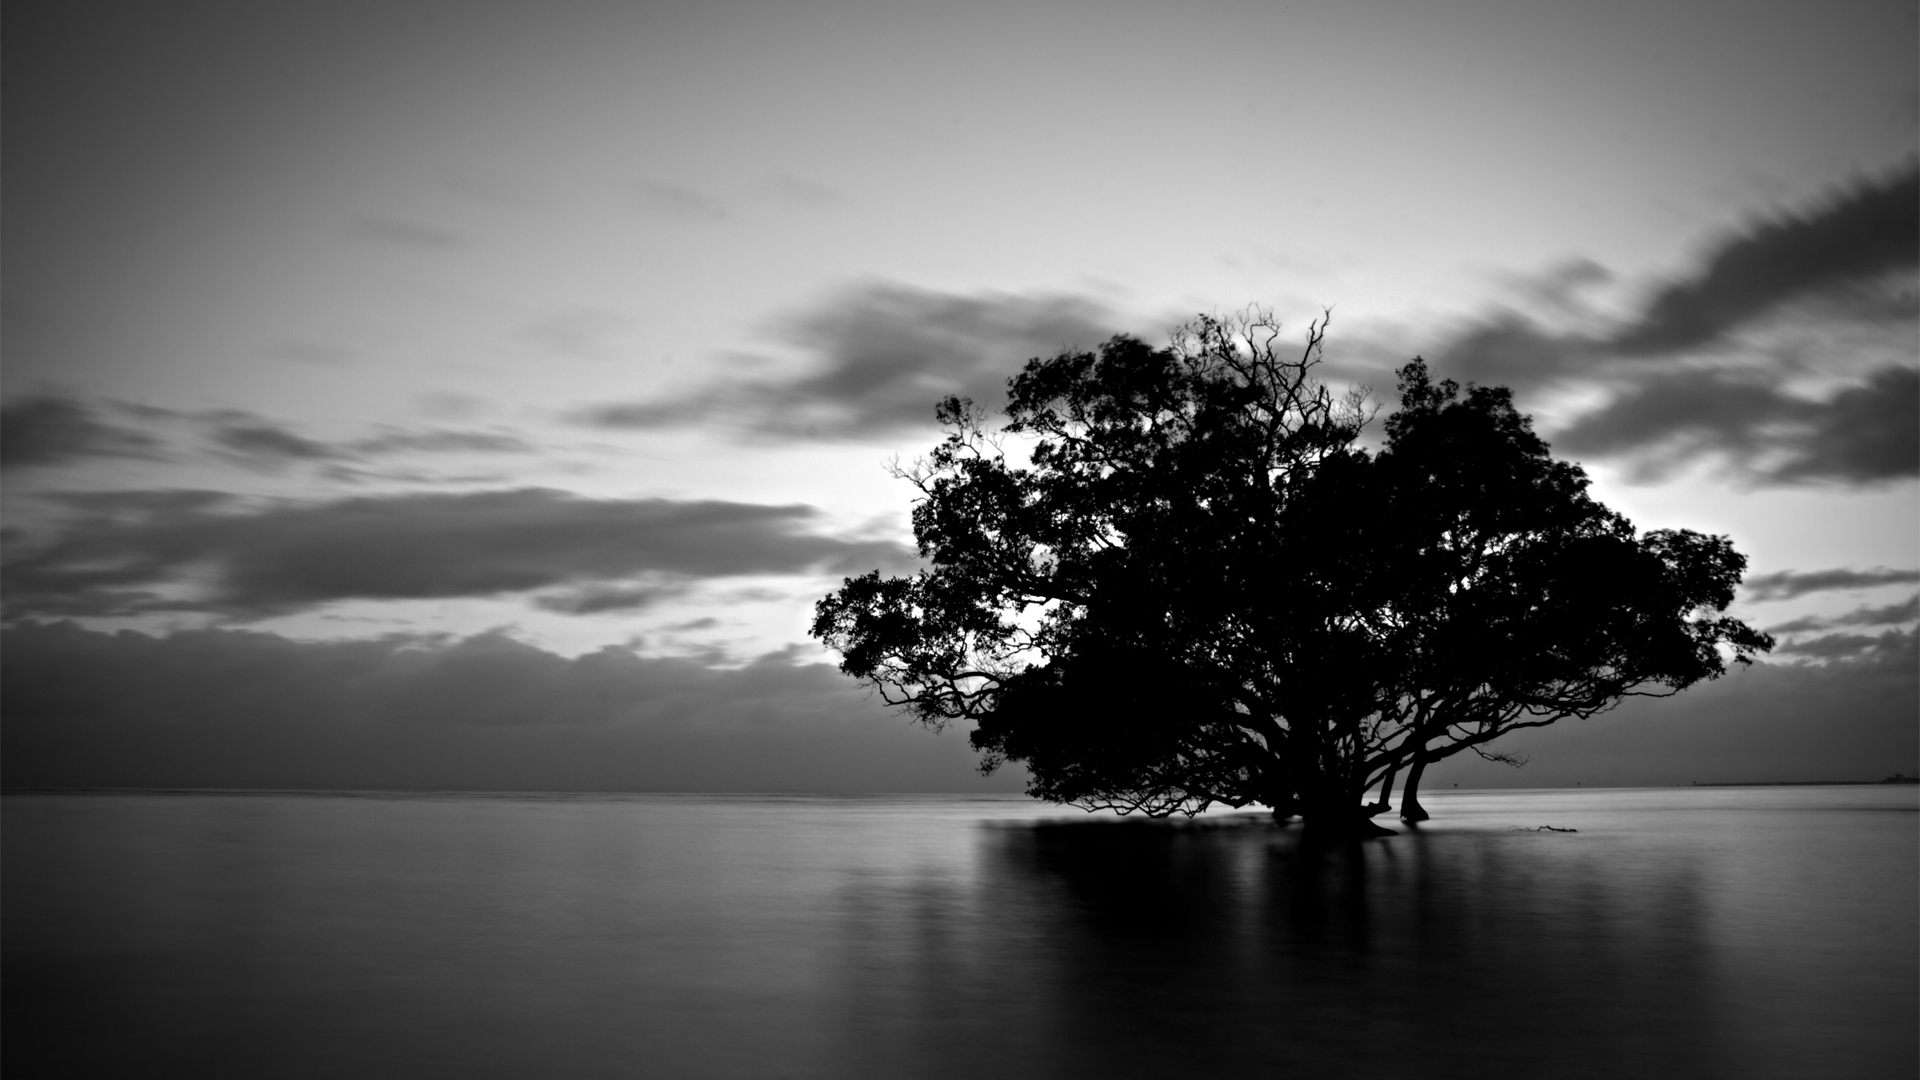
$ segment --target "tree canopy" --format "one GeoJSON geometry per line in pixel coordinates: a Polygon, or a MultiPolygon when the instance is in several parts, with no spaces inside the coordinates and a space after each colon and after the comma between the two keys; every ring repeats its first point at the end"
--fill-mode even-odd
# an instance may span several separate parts
{"type": "Polygon", "coordinates": [[[1400,408],[1384,421],[1384,443],[1369,451],[1360,438],[1375,414],[1364,393],[1336,397],[1316,376],[1325,323],[1312,325],[1300,354],[1283,354],[1272,318],[1256,313],[1231,321],[1202,317],[1159,349],[1122,335],[1093,351],[1032,360],[1010,381],[1005,423],[993,430],[973,402],[949,397],[936,411],[948,434],[926,459],[895,471],[918,489],[912,524],[926,568],[910,577],[857,576],[818,603],[812,633],[842,654],[842,669],[931,726],[971,719],[984,772],[1016,760],[1028,766],[1031,794],[1051,801],[1161,815],[1260,803],[1335,836],[1365,833],[1404,770],[1403,817],[1422,819],[1416,783],[1427,762],[1467,750],[1502,759],[1491,744],[1506,732],[1604,712],[1628,696],[1672,694],[1772,646],[1768,637],[1725,615],[1746,564],[1727,539],[1681,530],[1643,533],[1591,497],[1581,468],[1554,459],[1503,388],[1436,383],[1418,358],[1399,371],[1400,408]],[[1377,783],[1380,802],[1361,805],[1377,783]]]}

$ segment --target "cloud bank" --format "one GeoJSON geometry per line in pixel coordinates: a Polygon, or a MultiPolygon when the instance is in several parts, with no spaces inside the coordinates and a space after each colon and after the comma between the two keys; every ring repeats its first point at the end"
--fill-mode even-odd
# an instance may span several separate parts
{"type": "MultiPolygon", "coordinates": [[[[6,715],[0,766],[6,787],[93,786],[523,790],[714,790],[1018,791],[1025,781],[1017,771],[982,781],[960,730],[935,736],[880,706],[832,668],[777,653],[732,670],[683,659],[643,658],[616,647],[568,660],[496,633],[460,639],[387,638],[344,642],[306,642],[249,631],[197,630],[162,637],[86,630],[69,623],[29,622],[0,631],[0,704],[6,715]]],[[[1895,771],[1915,772],[1920,746],[1920,663],[1912,633],[1894,633],[1870,650],[1826,664],[1760,664],[1672,699],[1632,702],[1610,715],[1526,733],[1510,747],[1535,758],[1525,770],[1451,758],[1428,773],[1435,784],[1686,783],[1691,780],[1874,779],[1895,771]]]]}
{"type": "Polygon", "coordinates": [[[973,755],[959,731],[936,736],[884,711],[832,668],[773,653],[739,669],[712,668],[690,660],[643,658],[613,647],[570,660],[494,633],[454,640],[399,637],[343,642],[301,642],[270,634],[223,630],[182,631],[163,637],[90,631],[68,623],[26,623],[0,632],[0,701],[7,715],[0,761],[5,787],[184,787],[438,790],[1019,791],[1018,774],[986,781],[973,774],[973,755]]]}

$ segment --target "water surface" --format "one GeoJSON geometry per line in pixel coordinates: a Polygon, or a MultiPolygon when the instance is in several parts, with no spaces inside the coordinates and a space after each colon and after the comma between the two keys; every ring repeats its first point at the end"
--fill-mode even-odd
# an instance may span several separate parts
{"type": "Polygon", "coordinates": [[[209,1076],[1104,1077],[1238,1075],[1445,1077],[1912,1077],[1920,1068],[1915,1016],[1920,1007],[1920,793],[1908,786],[1434,794],[1427,827],[1316,858],[1256,816],[1213,815],[1181,827],[1096,820],[1010,797],[476,796],[167,793],[7,795],[4,814],[6,1051],[9,1076],[178,1072],[209,1076]]]}

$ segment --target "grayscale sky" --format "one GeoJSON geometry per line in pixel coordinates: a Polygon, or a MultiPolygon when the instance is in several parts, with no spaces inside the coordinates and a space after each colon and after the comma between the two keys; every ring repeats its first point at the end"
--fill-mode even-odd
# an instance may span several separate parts
{"type": "MultiPolygon", "coordinates": [[[[355,786],[930,787],[978,785],[955,738],[906,733],[832,673],[805,632],[813,600],[849,572],[910,566],[909,493],[882,466],[933,444],[932,403],[955,390],[990,403],[1025,358],[1261,303],[1298,332],[1329,308],[1328,377],[1371,386],[1391,405],[1393,368],[1419,353],[1445,376],[1511,385],[1560,454],[1586,464],[1602,498],[1642,525],[1728,532],[1753,563],[1738,613],[1782,637],[1766,667],[1647,714],[1699,735],[1688,768],[1716,767],[1708,726],[1804,694],[1865,725],[1831,769],[1910,769],[1920,575],[1920,70],[1911,2],[1075,4],[424,2],[330,3],[8,3],[4,20],[4,512],[10,692],[66,725],[10,731],[9,750],[44,737],[50,778],[184,781],[143,766],[174,754],[199,781],[355,786]],[[87,693],[33,681],[52,670],[99,672],[87,693]],[[240,702],[282,702],[287,719],[247,728],[240,702]],[[388,773],[353,772],[380,740],[393,740],[388,773]]],[[[1747,771],[1805,771],[1819,721],[1781,714],[1747,771]]],[[[1563,739],[1518,778],[1570,783],[1606,754],[1563,739]]],[[[1685,781],[1622,741],[1615,781],[1685,781]]]]}

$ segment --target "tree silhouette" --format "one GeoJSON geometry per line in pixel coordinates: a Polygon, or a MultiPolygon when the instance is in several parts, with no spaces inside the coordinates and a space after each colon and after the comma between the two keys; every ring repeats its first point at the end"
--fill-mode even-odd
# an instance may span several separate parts
{"type": "Polygon", "coordinates": [[[1590,498],[1579,467],[1552,459],[1504,389],[1434,384],[1418,359],[1401,371],[1402,408],[1386,421],[1386,445],[1370,453],[1358,441],[1372,414],[1362,394],[1338,399],[1314,376],[1326,324],[1314,323],[1298,356],[1283,355],[1272,317],[1256,312],[1232,321],[1201,317],[1159,350],[1122,335],[1098,350],[1033,360],[1009,383],[1008,422],[992,432],[972,402],[950,397],[936,411],[948,434],[927,459],[894,471],[919,490],[912,521],[926,569],[909,578],[855,577],[818,603],[812,633],[842,654],[842,669],[933,727],[969,718],[985,772],[1013,759],[1029,767],[1031,794],[1053,801],[1158,815],[1256,803],[1305,816],[1313,835],[1367,835],[1398,773],[1408,772],[1404,816],[1418,821],[1417,778],[1428,762],[1465,749],[1500,758],[1488,744],[1510,730],[1596,714],[1632,694],[1671,694],[1771,645],[1768,638],[1723,615],[1745,564],[1726,539],[1672,531],[1637,535],[1627,521],[1590,498]],[[1363,807],[1364,792],[1378,782],[1382,801],[1363,807]]]}

